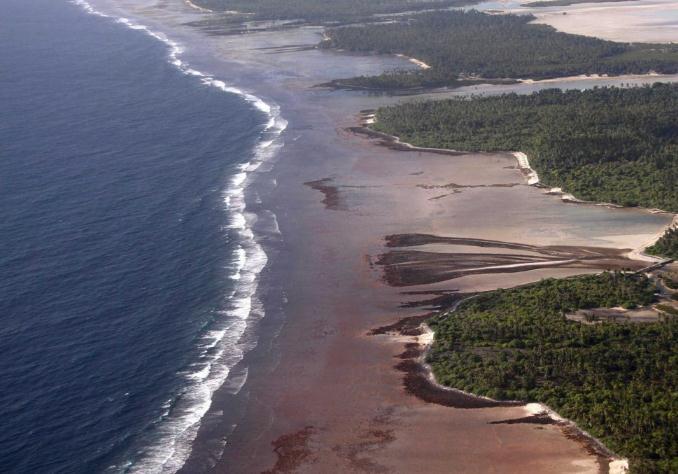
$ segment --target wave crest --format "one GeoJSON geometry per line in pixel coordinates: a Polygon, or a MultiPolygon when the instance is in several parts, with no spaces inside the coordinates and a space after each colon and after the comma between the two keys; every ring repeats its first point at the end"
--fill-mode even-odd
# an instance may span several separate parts
{"type": "MultiPolygon", "coordinates": [[[[256,343],[242,339],[250,323],[264,316],[262,305],[257,299],[258,277],[268,261],[267,255],[251,230],[258,216],[246,211],[245,191],[261,164],[271,159],[283,145],[281,135],[288,125],[281,116],[279,106],[268,103],[255,95],[227,84],[211,75],[192,68],[180,57],[185,50],[183,46],[166,35],[124,17],[115,17],[96,10],[86,0],[72,0],[73,4],[80,6],[87,13],[112,20],[134,30],[142,31],[168,46],[168,62],[186,75],[199,78],[203,84],[241,97],[259,111],[267,115],[268,120],[250,160],[240,165],[240,171],[231,177],[223,193],[223,204],[228,216],[226,229],[237,234],[239,242],[233,252],[228,277],[235,282],[235,288],[226,296],[228,302],[217,323],[200,338],[198,360],[178,374],[185,382],[184,391],[164,403],[163,414],[153,427],[154,441],[131,454],[132,459],[108,468],[109,472],[169,473],[178,471],[189,457],[192,443],[197,435],[201,420],[211,407],[213,393],[224,384],[231,370],[256,343]]],[[[242,387],[246,380],[246,369],[235,385],[236,392],[242,387]]]]}

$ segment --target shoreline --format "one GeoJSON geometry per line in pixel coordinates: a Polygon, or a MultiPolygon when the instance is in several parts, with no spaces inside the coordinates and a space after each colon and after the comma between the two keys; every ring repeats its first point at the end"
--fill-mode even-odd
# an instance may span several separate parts
{"type": "Polygon", "coordinates": [[[431,66],[426,63],[425,62],[412,57],[407,56],[403,54],[396,54],[397,57],[405,58],[406,59],[413,64],[419,67],[420,69],[425,70],[431,69],[431,66]]]}
{"type": "MultiPolygon", "coordinates": [[[[266,314],[261,315],[261,290],[259,286],[263,271],[269,263],[270,251],[263,242],[271,239],[275,231],[257,229],[257,223],[266,217],[271,218],[273,227],[278,228],[275,213],[265,217],[266,208],[254,214],[247,195],[257,172],[262,165],[269,166],[275,161],[278,149],[282,146],[281,137],[287,127],[287,122],[281,115],[279,105],[267,102],[246,90],[228,85],[212,74],[195,69],[187,62],[181,59],[185,51],[184,45],[140,20],[103,12],[86,0],[72,0],[73,4],[88,14],[119,24],[131,30],[140,31],[163,44],[167,50],[166,61],[186,77],[194,78],[205,87],[213,87],[222,92],[238,96],[254,110],[265,116],[258,141],[254,143],[249,159],[238,166],[239,171],[231,176],[221,191],[227,216],[223,227],[236,231],[239,239],[233,257],[237,263],[235,272],[228,277],[239,282],[230,297],[233,316],[246,321],[243,325],[231,324],[224,330],[212,330],[208,349],[214,349],[215,354],[204,353],[202,357],[207,358],[209,364],[196,373],[192,363],[187,369],[195,371],[187,376],[188,386],[196,384],[201,396],[191,407],[181,407],[186,413],[172,417],[171,412],[177,405],[169,405],[163,423],[179,424],[179,427],[140,447],[132,454],[134,466],[148,464],[153,467],[158,464],[164,469],[169,465],[176,467],[175,471],[181,470],[193,453],[193,445],[206,418],[210,412],[216,393],[230,383],[239,392],[247,378],[247,371],[238,370],[243,359],[257,344],[256,338],[251,335],[252,330],[266,314]],[[234,339],[239,342],[231,347],[228,341],[234,339]]],[[[195,5],[188,0],[183,3],[204,13],[214,13],[195,5]]]]}
{"type": "MultiPolygon", "coordinates": [[[[508,162],[502,154],[480,155],[489,173],[478,174],[471,162],[460,155],[461,165],[439,162],[445,151],[406,149],[423,155],[414,159],[353,141],[337,132],[359,104],[371,101],[364,97],[318,95],[311,98],[293,79],[285,86],[260,71],[278,70],[292,78],[296,74],[314,79],[324,64],[351,70],[353,60],[317,58],[314,52],[299,52],[291,66],[285,53],[272,59],[255,49],[271,39],[253,35],[246,38],[228,38],[229,51],[219,51],[219,38],[210,38],[204,49],[213,48],[215,77],[223,77],[235,70],[241,83],[257,83],[260,90],[268,87],[292,124],[274,172],[264,171],[258,179],[274,183],[269,190],[255,183],[251,199],[257,206],[270,207],[279,219],[285,245],[266,271],[267,285],[282,285],[279,308],[267,308],[259,343],[241,362],[245,376],[239,391],[230,394],[226,386],[215,392],[209,414],[205,416],[184,471],[212,464],[216,471],[249,473],[257,470],[380,469],[409,472],[425,461],[431,472],[443,472],[453,462],[464,473],[501,464],[510,472],[572,472],[573,466],[590,465],[591,456],[547,426],[541,432],[524,425],[489,425],[493,421],[514,417],[523,412],[513,406],[463,410],[424,402],[402,390],[402,372],[392,366],[402,351],[401,344],[382,343],[364,335],[373,326],[393,324],[394,316],[421,314],[416,302],[426,293],[441,292],[441,285],[416,286],[409,292],[380,283],[374,261],[382,250],[384,234],[417,231],[444,234],[459,232],[491,238],[522,239],[527,226],[507,220],[492,210],[513,198],[525,199],[528,206],[539,206],[532,191],[504,186],[515,181],[515,172],[501,168],[508,162]],[[455,175],[455,180],[470,185],[454,196],[461,204],[436,198],[436,190],[422,186],[445,184],[443,175],[455,175]],[[331,188],[339,204],[335,210],[322,204],[322,191],[303,184],[316,182],[331,188]],[[498,219],[497,229],[473,220],[482,210],[498,219]],[[489,203],[472,209],[471,195],[488,192],[489,203]],[[476,181],[487,183],[488,189],[475,189],[476,181]],[[229,434],[222,456],[218,444],[224,441],[229,434]],[[246,72],[228,68],[244,64],[246,72]],[[420,441],[423,434],[432,439],[427,444],[420,441]],[[524,440],[524,445],[513,443],[514,438],[524,440]]],[[[591,271],[585,268],[534,269],[523,273],[484,275],[453,281],[461,289],[491,287],[553,275],[563,275],[591,271]]],[[[282,32],[284,42],[303,43],[303,32],[282,32]]],[[[556,234],[545,238],[537,233],[524,236],[527,241],[561,242],[556,234]]],[[[365,59],[375,69],[389,59],[365,59]]],[[[187,17],[171,12],[179,26],[187,17]]],[[[191,38],[204,38],[191,29],[191,38]]]]}
{"type": "Polygon", "coordinates": [[[187,5],[192,8],[204,13],[215,13],[214,11],[194,4],[191,0],[184,0],[186,4],[187,5]]]}
{"type": "MultiPolygon", "coordinates": [[[[486,78],[478,76],[459,76],[459,84],[454,84],[435,86],[415,86],[408,88],[396,88],[365,86],[342,83],[352,78],[335,78],[327,82],[318,84],[314,87],[340,91],[361,91],[387,94],[406,97],[420,95],[431,95],[453,93],[471,87],[478,87],[498,85],[514,85],[537,86],[553,84],[574,84],[585,81],[598,82],[622,81],[629,80],[627,84],[620,82],[616,87],[635,87],[638,80],[642,84],[650,84],[656,82],[678,82],[678,73],[668,74],[651,71],[641,74],[621,74],[617,75],[603,74],[582,74],[541,79],[507,78],[486,78]],[[650,79],[654,82],[642,82],[650,79]]],[[[423,71],[431,68],[428,64],[415,58],[410,57],[403,54],[394,54],[393,56],[404,59],[416,65],[423,71]]],[[[341,49],[332,48],[328,50],[338,53],[345,52],[341,49]]],[[[377,56],[388,56],[388,54],[371,53],[377,56]]]]}
{"type": "Polygon", "coordinates": [[[530,166],[529,159],[526,153],[506,151],[500,152],[470,152],[441,148],[420,147],[401,141],[400,137],[392,135],[372,129],[370,125],[376,123],[376,115],[373,110],[360,113],[360,127],[349,127],[350,132],[365,136],[369,139],[377,138],[382,140],[377,144],[398,151],[415,151],[435,153],[456,156],[472,153],[481,154],[506,153],[511,155],[515,158],[519,168],[525,177],[527,185],[547,190],[543,194],[560,196],[562,201],[566,203],[589,205],[620,209],[636,209],[655,214],[666,214],[672,216],[673,220],[660,231],[653,235],[652,239],[640,247],[634,248],[626,254],[629,259],[656,263],[663,262],[665,258],[644,253],[644,249],[653,245],[669,230],[678,226],[678,214],[660,209],[640,207],[627,207],[617,204],[582,200],[559,188],[551,188],[541,183],[537,171],[530,166]]]}
{"type": "MultiPolygon", "coordinates": [[[[669,230],[678,227],[678,214],[673,214],[673,221],[667,225],[663,230],[652,236],[652,237],[648,242],[637,248],[632,250],[628,255],[631,259],[641,260],[654,263],[658,263],[666,260],[666,258],[647,254],[643,251],[648,247],[653,245],[669,230]]],[[[659,211],[668,214],[672,214],[665,211],[659,211]]],[[[652,212],[656,210],[648,210],[652,212]]]]}
{"type": "MultiPolygon", "coordinates": [[[[607,472],[611,474],[623,474],[628,472],[628,459],[618,456],[599,440],[581,428],[573,421],[563,417],[546,405],[540,402],[526,402],[518,400],[497,400],[467,392],[440,384],[436,379],[431,366],[426,362],[426,358],[434,342],[435,332],[423,321],[420,326],[421,332],[419,336],[406,335],[401,334],[400,337],[410,337],[420,348],[420,354],[416,360],[423,369],[429,382],[434,389],[439,390],[460,393],[468,397],[474,398],[482,402],[500,404],[504,403],[516,404],[525,410],[525,418],[502,421],[506,423],[519,423],[550,424],[558,426],[566,436],[581,444],[596,457],[598,462],[604,470],[603,462],[607,462],[607,472]]],[[[474,297],[473,296],[458,301],[446,312],[451,314],[464,302],[474,297]]]]}

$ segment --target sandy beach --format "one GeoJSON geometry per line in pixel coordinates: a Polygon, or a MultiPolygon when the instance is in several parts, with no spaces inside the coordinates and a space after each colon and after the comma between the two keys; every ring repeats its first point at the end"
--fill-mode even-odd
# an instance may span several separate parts
{"type": "Polygon", "coordinates": [[[537,17],[534,23],[547,24],[563,32],[597,37],[608,40],[626,42],[664,43],[676,41],[676,28],[678,24],[678,6],[673,0],[640,0],[596,3],[595,1],[564,6],[529,7],[529,1],[513,0],[492,0],[473,6],[478,9],[496,12],[531,13],[537,17]]]}
{"type": "MultiPolygon", "coordinates": [[[[211,35],[185,24],[205,16],[182,1],[145,2],[105,0],[105,5],[138,17],[187,45],[186,61],[275,102],[289,122],[284,145],[271,165],[262,167],[257,180],[248,190],[248,209],[254,214],[268,211],[276,215],[283,244],[269,244],[269,262],[260,284],[267,315],[256,327],[258,346],[247,354],[214,399],[209,414],[203,419],[193,452],[182,472],[273,473],[287,472],[518,473],[579,473],[608,472],[611,456],[602,454],[559,425],[519,421],[528,414],[522,404],[475,405],[425,394],[416,372],[423,343],[416,331],[407,334],[434,310],[451,305],[460,295],[523,284],[547,277],[559,277],[617,268],[641,269],[646,263],[628,259],[626,254],[666,227],[673,216],[640,210],[569,204],[529,184],[515,157],[510,153],[476,154],[394,149],[379,145],[377,139],[350,131],[361,124],[360,111],[401,100],[352,92],[321,90],[312,86],[336,78],[368,74],[411,64],[407,58],[362,57],[304,48],[321,40],[321,28],[232,36],[211,35]]],[[[517,84],[510,87],[530,91],[534,84],[517,84]]]]}

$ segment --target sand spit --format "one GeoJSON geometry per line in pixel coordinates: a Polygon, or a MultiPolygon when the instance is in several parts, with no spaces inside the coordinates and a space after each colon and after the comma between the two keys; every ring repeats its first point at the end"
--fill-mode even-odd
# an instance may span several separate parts
{"type": "Polygon", "coordinates": [[[530,165],[528,157],[525,153],[521,152],[514,152],[512,153],[518,161],[519,168],[525,173],[527,180],[527,185],[536,185],[540,182],[538,174],[530,165]]]}
{"type": "Polygon", "coordinates": [[[518,81],[524,84],[530,85],[539,84],[552,84],[573,83],[585,81],[606,81],[613,77],[623,80],[635,81],[637,80],[650,79],[660,81],[671,81],[676,76],[673,74],[660,74],[656,72],[650,72],[646,74],[626,74],[615,76],[611,76],[607,74],[585,74],[547,79],[519,79],[518,81]]]}
{"type": "Polygon", "coordinates": [[[190,0],[184,0],[186,5],[194,9],[204,13],[214,13],[214,11],[200,6],[196,5],[190,0]]]}
{"type": "Polygon", "coordinates": [[[397,57],[400,57],[406,59],[410,62],[416,65],[421,69],[426,70],[431,69],[431,66],[424,62],[415,58],[407,56],[403,54],[396,54],[397,57]]]}
{"type": "MultiPolygon", "coordinates": [[[[628,259],[657,263],[665,260],[663,258],[651,255],[645,253],[645,249],[656,242],[670,229],[678,227],[678,215],[674,215],[672,222],[668,224],[665,228],[654,234],[641,245],[627,254],[628,259]]],[[[657,211],[661,213],[665,211],[657,211]]]]}

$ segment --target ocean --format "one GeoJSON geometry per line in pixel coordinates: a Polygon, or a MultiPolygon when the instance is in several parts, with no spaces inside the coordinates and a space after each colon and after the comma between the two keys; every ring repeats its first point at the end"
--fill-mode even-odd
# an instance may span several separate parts
{"type": "Polygon", "coordinates": [[[0,6],[0,247],[0,472],[17,473],[176,472],[187,458],[201,418],[208,409],[212,395],[255,341],[242,335],[264,314],[257,296],[258,277],[268,258],[251,227],[257,216],[246,211],[245,190],[260,164],[274,158],[285,123],[275,106],[227,85],[226,81],[193,69],[181,59],[182,46],[132,21],[98,14],[82,1],[78,4],[62,0],[4,0],[0,6]]]}

